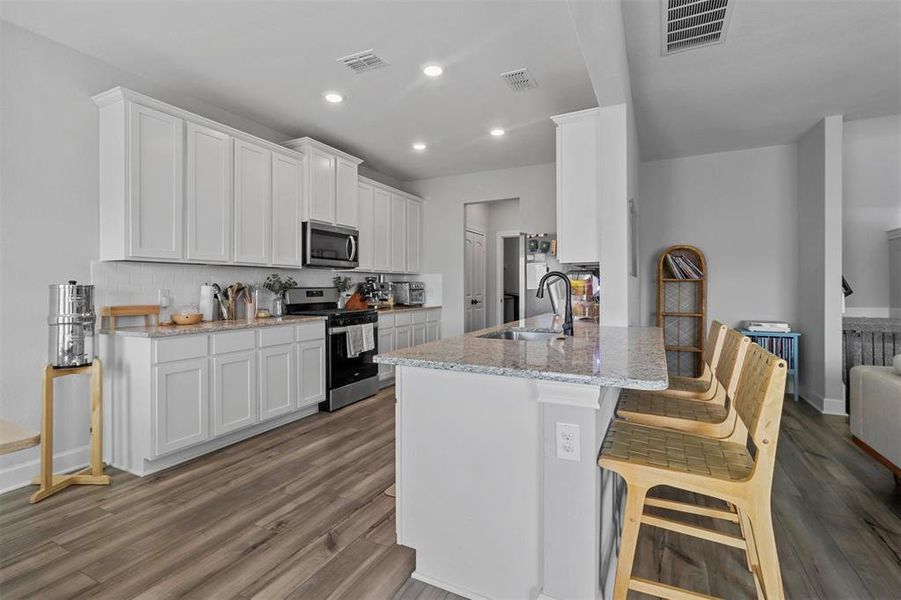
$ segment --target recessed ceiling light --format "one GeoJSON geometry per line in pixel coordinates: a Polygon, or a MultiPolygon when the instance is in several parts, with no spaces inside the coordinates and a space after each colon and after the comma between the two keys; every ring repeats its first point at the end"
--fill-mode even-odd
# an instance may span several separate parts
{"type": "Polygon", "coordinates": [[[343,96],[336,92],[329,91],[324,93],[323,96],[326,101],[332,103],[339,103],[343,101],[343,96]]]}
{"type": "Polygon", "coordinates": [[[495,137],[499,137],[504,135],[505,134],[505,130],[501,128],[494,128],[490,130],[490,135],[495,137]]]}
{"type": "Polygon", "coordinates": [[[422,151],[426,149],[427,147],[425,143],[418,142],[412,144],[413,149],[417,151],[422,151]]]}
{"type": "Polygon", "coordinates": [[[443,72],[443,68],[438,65],[433,64],[427,66],[423,69],[423,73],[427,76],[432,77],[436,77],[440,76],[443,72]]]}

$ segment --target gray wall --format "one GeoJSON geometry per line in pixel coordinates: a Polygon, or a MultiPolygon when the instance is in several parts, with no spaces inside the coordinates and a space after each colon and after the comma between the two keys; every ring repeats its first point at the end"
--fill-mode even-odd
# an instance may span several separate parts
{"type": "Polygon", "coordinates": [[[802,334],[800,342],[800,378],[801,396],[823,412],[844,413],[844,401],[841,377],[841,290],[840,286],[842,251],[842,116],[831,116],[822,121],[798,142],[798,204],[799,208],[798,253],[799,266],[798,329],[802,334]]]}
{"type": "MultiPolygon", "coordinates": [[[[901,226],[901,115],[845,122],[843,140],[843,185],[842,270],[855,292],[846,300],[846,316],[888,317],[890,303],[889,280],[889,248],[886,231],[901,226]]],[[[901,262],[894,268],[901,269],[901,262]]]]}
{"type": "Polygon", "coordinates": [[[733,326],[749,319],[797,321],[797,228],[798,224],[796,150],[794,144],[642,163],[640,169],[641,202],[639,224],[640,257],[643,282],[641,311],[644,324],[656,324],[656,262],[663,248],[674,244],[685,243],[697,246],[705,253],[708,263],[708,318],[721,320],[733,326]]]}

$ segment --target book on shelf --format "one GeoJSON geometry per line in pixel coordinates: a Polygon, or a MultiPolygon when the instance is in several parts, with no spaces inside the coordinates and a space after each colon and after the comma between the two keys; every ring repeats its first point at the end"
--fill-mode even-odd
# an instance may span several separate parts
{"type": "Polygon", "coordinates": [[[752,332],[769,333],[791,333],[791,328],[788,323],[780,322],[752,321],[745,321],[745,329],[752,332]]]}
{"type": "Polygon", "coordinates": [[[703,279],[703,274],[700,268],[689,259],[683,255],[667,254],[666,261],[671,273],[675,279],[703,279]]]}

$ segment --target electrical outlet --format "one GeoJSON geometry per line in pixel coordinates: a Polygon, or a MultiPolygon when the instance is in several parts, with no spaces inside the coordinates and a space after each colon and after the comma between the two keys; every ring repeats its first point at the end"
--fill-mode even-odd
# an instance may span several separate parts
{"type": "Polygon", "coordinates": [[[556,422],[556,457],[559,459],[581,462],[580,443],[580,427],[576,424],[562,423],[556,422]]]}

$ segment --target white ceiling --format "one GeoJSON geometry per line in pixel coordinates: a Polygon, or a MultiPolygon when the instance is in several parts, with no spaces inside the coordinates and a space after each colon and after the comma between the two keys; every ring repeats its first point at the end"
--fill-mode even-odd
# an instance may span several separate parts
{"type": "Polygon", "coordinates": [[[554,128],[548,116],[597,105],[566,2],[461,2],[457,1],[197,2],[127,1],[20,2],[4,0],[3,19],[99,59],[268,126],[291,137],[309,135],[361,157],[367,166],[402,180],[550,162],[555,159],[554,128]],[[335,59],[372,48],[391,66],[357,75],[335,59]],[[514,94],[498,74],[527,66],[540,85],[537,89],[514,94]],[[425,77],[420,69],[430,60],[443,64],[446,73],[435,81],[425,77]],[[338,90],[346,96],[343,105],[327,105],[322,98],[324,90],[338,90]],[[487,130],[496,125],[508,130],[504,138],[491,138],[487,130]],[[429,150],[418,154],[411,149],[412,141],[425,141],[429,150]]]}
{"type": "Polygon", "coordinates": [[[889,0],[735,0],[725,43],[661,57],[661,0],[623,0],[626,43],[642,153],[644,160],[692,155],[794,142],[824,116],[842,113],[848,119],[901,113],[901,1],[889,0]]]}

